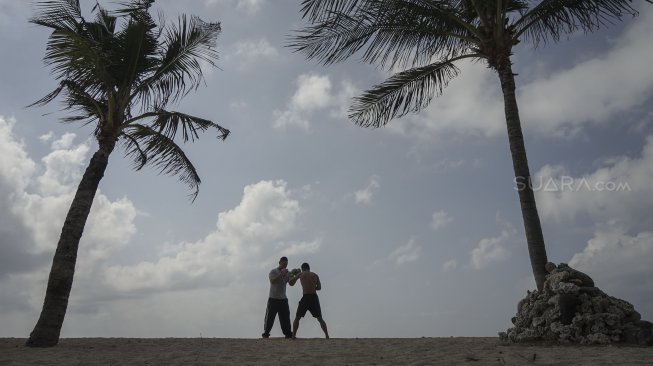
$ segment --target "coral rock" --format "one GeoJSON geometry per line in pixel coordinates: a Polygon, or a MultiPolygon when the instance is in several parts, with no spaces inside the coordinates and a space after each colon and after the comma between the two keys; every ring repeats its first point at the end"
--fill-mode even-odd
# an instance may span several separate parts
{"type": "Polygon", "coordinates": [[[499,333],[501,340],[511,342],[552,341],[563,343],[596,344],[607,344],[621,342],[642,345],[653,345],[653,323],[641,320],[641,316],[630,303],[608,295],[595,286],[594,282],[589,276],[562,263],[557,266],[547,262],[546,269],[548,273],[542,291],[528,291],[526,297],[519,301],[517,315],[511,319],[514,326],[506,331],[499,333]]]}

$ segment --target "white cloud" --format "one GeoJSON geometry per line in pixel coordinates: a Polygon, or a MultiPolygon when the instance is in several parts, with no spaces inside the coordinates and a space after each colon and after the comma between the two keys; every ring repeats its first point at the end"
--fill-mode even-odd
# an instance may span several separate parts
{"type": "Polygon", "coordinates": [[[313,113],[323,110],[327,110],[332,117],[339,118],[345,117],[350,98],[357,92],[352,83],[346,80],[341,83],[340,90],[336,91],[333,90],[331,81],[328,76],[315,74],[301,74],[296,81],[296,89],[289,102],[284,110],[274,110],[273,113],[275,120],[273,126],[278,129],[282,129],[290,127],[298,127],[308,132],[311,127],[309,120],[313,113]]]}
{"type": "MultiPolygon", "coordinates": [[[[18,140],[12,133],[12,128],[16,122],[13,118],[7,119],[0,115],[0,207],[3,207],[0,211],[0,284],[7,275],[15,275],[19,272],[32,270],[45,260],[33,255],[29,252],[34,246],[30,231],[23,220],[14,210],[14,204],[18,197],[28,188],[30,181],[36,170],[36,165],[28,156],[23,142],[18,140]]],[[[18,299],[0,299],[0,306],[16,305],[22,301],[18,299]]],[[[2,293],[13,293],[1,289],[2,293]]]]}
{"type": "MultiPolygon", "coordinates": [[[[24,144],[19,142],[12,132],[12,127],[15,121],[0,118],[0,180],[5,181],[8,192],[0,192],[6,195],[11,213],[28,228],[31,236],[25,243],[23,249],[33,254],[49,252],[56,246],[64,219],[86,163],[89,146],[87,142],[74,146],[75,134],[66,134],[52,143],[52,151],[41,160],[43,171],[40,176],[35,176],[37,165],[27,154],[24,144]]],[[[123,245],[135,231],[132,221],[136,212],[131,201],[124,199],[112,202],[99,191],[96,196],[82,241],[86,247],[104,251],[112,247],[123,245]]]]}
{"type": "Polygon", "coordinates": [[[54,132],[52,131],[47,132],[49,133],[39,136],[39,140],[45,143],[50,141],[54,136],[54,132]]]}
{"type": "Polygon", "coordinates": [[[449,216],[446,212],[441,210],[436,212],[432,215],[431,227],[435,230],[437,230],[446,226],[453,222],[453,218],[449,216]]]}
{"type": "Polygon", "coordinates": [[[486,268],[493,264],[505,261],[510,258],[511,255],[509,250],[505,248],[505,243],[515,235],[515,230],[510,227],[503,230],[499,236],[481,239],[478,246],[471,251],[470,256],[470,263],[471,267],[477,270],[481,270],[486,268]]]}
{"type": "Polygon", "coordinates": [[[87,164],[87,155],[90,148],[87,142],[71,148],[75,134],[66,134],[62,138],[57,140],[52,143],[52,147],[53,151],[42,159],[43,164],[46,168],[45,173],[38,177],[39,190],[42,195],[53,196],[69,193],[75,189],[81,178],[83,170],[87,164]]]}
{"type": "Polygon", "coordinates": [[[586,124],[605,122],[618,113],[639,105],[653,96],[653,70],[650,66],[649,58],[653,51],[653,44],[650,40],[650,34],[653,34],[653,10],[646,6],[639,17],[635,18],[628,30],[615,41],[612,48],[599,57],[582,62],[568,69],[556,72],[543,79],[537,80],[525,86],[519,96],[520,105],[523,106],[523,119],[541,134],[546,134],[554,132],[561,133],[579,128],[586,124]]]}
{"type": "Polygon", "coordinates": [[[244,236],[246,238],[267,238],[273,240],[290,231],[294,226],[296,217],[299,211],[299,202],[290,198],[286,182],[280,180],[276,181],[265,181],[245,186],[243,198],[237,207],[226,212],[222,212],[218,215],[217,228],[219,232],[230,235],[244,236]]]}
{"type": "MultiPolygon", "coordinates": [[[[34,193],[24,191],[15,195],[13,210],[32,231],[35,247],[31,249],[36,253],[52,250],[56,245],[64,219],[80,179],[82,171],[87,163],[88,143],[73,146],[74,134],[68,134],[53,143],[53,150],[41,160],[45,171],[35,179],[36,184],[34,193]]],[[[133,221],[137,213],[131,201],[125,199],[111,201],[99,191],[97,192],[80,246],[99,255],[124,245],[135,232],[133,221]]]]}
{"type": "Polygon", "coordinates": [[[297,82],[297,89],[290,101],[290,107],[300,111],[311,111],[323,108],[329,105],[331,97],[331,82],[328,76],[314,75],[299,75],[297,82]]]}
{"type": "Polygon", "coordinates": [[[229,103],[229,107],[232,109],[237,110],[243,110],[247,108],[248,107],[248,103],[244,101],[240,100],[241,101],[233,101],[229,103]]]}
{"type": "Polygon", "coordinates": [[[273,115],[275,119],[273,126],[277,129],[285,129],[291,127],[296,127],[301,129],[306,132],[310,132],[310,122],[299,113],[295,111],[289,110],[280,111],[278,110],[274,110],[273,115]]]}
{"type": "Polygon", "coordinates": [[[372,204],[372,199],[374,195],[378,190],[380,188],[380,184],[376,175],[372,175],[369,179],[368,185],[364,188],[360,190],[356,191],[354,195],[356,203],[367,204],[372,204]]]}
{"type": "Polygon", "coordinates": [[[447,261],[442,265],[442,271],[444,271],[444,272],[456,269],[458,266],[458,262],[456,259],[452,259],[447,261]]]}
{"type": "Polygon", "coordinates": [[[51,146],[52,149],[55,150],[69,149],[72,145],[76,136],[76,134],[72,133],[64,133],[61,137],[53,142],[51,146]]]}
{"type": "Polygon", "coordinates": [[[258,40],[239,41],[234,45],[235,51],[235,55],[238,59],[239,62],[251,63],[252,62],[263,59],[270,59],[276,57],[279,53],[277,49],[269,43],[266,39],[263,38],[258,40]]]}
{"type": "Polygon", "coordinates": [[[301,242],[289,244],[285,243],[281,243],[276,247],[276,251],[288,257],[295,257],[304,254],[314,253],[318,252],[322,245],[322,241],[318,239],[312,241],[306,242],[301,242]]]}
{"type": "Polygon", "coordinates": [[[628,234],[622,226],[608,223],[600,226],[594,233],[594,237],[588,241],[586,246],[582,252],[575,254],[569,262],[569,265],[590,275],[594,280],[596,285],[611,295],[623,298],[636,304],[636,309],[645,313],[653,312],[653,282],[649,280],[653,275],[651,264],[653,260],[653,232],[645,231],[634,234],[628,234]]]}
{"type": "MultiPolygon", "coordinates": [[[[73,134],[66,134],[58,138],[53,134],[45,141],[54,140],[51,151],[37,164],[29,157],[26,147],[13,133],[12,128],[15,121],[0,117],[0,202],[4,208],[0,214],[0,281],[0,292],[13,294],[11,300],[0,300],[0,308],[24,311],[40,308],[54,249],[57,244],[65,217],[75,192],[81,172],[85,165],[89,148],[88,141],[75,146],[73,134]]],[[[136,231],[134,223],[137,211],[129,199],[111,200],[98,190],[80,242],[76,272],[75,287],[89,292],[98,287],[97,275],[98,269],[97,264],[106,260],[113,251],[126,245],[136,231]]],[[[71,305],[78,296],[73,294],[71,305]]]]}
{"type": "Polygon", "coordinates": [[[92,267],[93,262],[100,260],[105,260],[111,252],[126,245],[137,230],[134,221],[137,215],[136,207],[127,197],[112,201],[104,195],[100,194],[95,199],[89,215],[89,219],[83,237],[83,245],[80,250],[84,259],[83,265],[92,267]]]}
{"type": "Polygon", "coordinates": [[[8,185],[16,191],[11,193],[24,191],[27,187],[31,177],[35,171],[36,165],[28,156],[23,142],[18,140],[12,133],[12,129],[16,122],[14,118],[6,118],[0,115],[0,157],[0,178],[6,181],[8,185]]]}
{"type": "Polygon", "coordinates": [[[340,90],[331,97],[331,102],[332,108],[330,112],[330,115],[335,118],[348,119],[348,109],[353,97],[356,96],[359,92],[358,88],[349,80],[343,80],[340,84],[340,90]]]}
{"type": "Polygon", "coordinates": [[[422,247],[415,244],[415,238],[411,238],[407,244],[400,246],[393,251],[387,258],[387,262],[394,263],[397,267],[408,263],[413,262],[419,259],[422,253],[422,247]]]}
{"type": "Polygon", "coordinates": [[[566,168],[560,165],[556,166],[546,165],[534,174],[533,184],[540,214],[544,220],[562,221],[572,219],[582,213],[588,214],[595,220],[600,221],[616,220],[627,227],[648,228],[653,224],[653,218],[648,214],[653,206],[653,187],[650,183],[653,179],[653,136],[649,136],[639,158],[622,157],[606,158],[597,170],[578,176],[571,176],[566,168]]]}
{"type": "Polygon", "coordinates": [[[641,232],[634,236],[628,235],[623,228],[612,225],[606,225],[596,230],[593,238],[589,240],[583,251],[574,255],[568,264],[583,270],[591,270],[599,276],[610,277],[617,275],[631,275],[635,272],[650,275],[653,261],[653,232],[641,232]],[[635,267],[634,271],[627,271],[626,267],[635,267]]]}
{"type": "Polygon", "coordinates": [[[235,6],[235,9],[242,10],[251,15],[256,13],[261,10],[266,0],[204,0],[205,6],[226,5],[235,6]]]}
{"type": "Polygon", "coordinates": [[[246,11],[251,14],[258,12],[262,7],[266,0],[238,0],[237,3],[237,9],[242,9],[246,11]]]}
{"type": "Polygon", "coordinates": [[[290,101],[286,110],[282,111],[275,110],[273,113],[276,118],[274,124],[274,128],[284,128],[292,126],[299,127],[306,131],[310,131],[310,124],[307,119],[306,114],[319,109],[325,108],[330,104],[331,98],[331,83],[328,76],[312,75],[300,75],[296,82],[297,88],[290,101]]]}
{"type": "Polygon", "coordinates": [[[155,261],[143,261],[135,265],[127,266],[113,266],[107,269],[106,276],[107,285],[122,291],[165,291],[182,288],[223,287],[240,277],[252,264],[256,264],[278,250],[295,255],[316,252],[320,246],[320,241],[305,242],[278,245],[277,240],[291,232],[295,227],[300,208],[298,201],[292,199],[284,181],[261,181],[245,187],[241,202],[235,208],[219,214],[215,230],[197,242],[184,242],[174,246],[168,246],[165,253],[155,261]]]}

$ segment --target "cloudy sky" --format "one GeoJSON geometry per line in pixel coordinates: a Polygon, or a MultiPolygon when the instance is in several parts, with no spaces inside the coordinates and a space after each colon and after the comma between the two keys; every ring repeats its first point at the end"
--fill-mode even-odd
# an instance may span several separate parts
{"type": "MultiPolygon", "coordinates": [[[[407,116],[377,130],[359,128],[345,118],[350,98],[388,76],[380,69],[353,60],[325,68],[285,48],[288,33],[302,25],[298,0],[159,0],[156,5],[172,20],[182,11],[223,23],[219,39],[220,69],[206,71],[206,86],[186,98],[176,109],[209,118],[231,129],[232,134],[224,143],[207,134],[185,149],[203,177],[199,195],[192,205],[185,186],[152,170],[134,171],[118,149],[111,158],[80,245],[77,270],[62,337],[260,337],[268,288],[267,273],[284,254],[294,268],[307,260],[322,279],[321,303],[332,337],[492,336],[508,327],[519,299],[535,287],[527,253],[505,129],[498,77],[481,64],[462,64],[462,74],[422,114],[407,116]]],[[[653,187],[653,67],[653,6],[642,6],[640,16],[591,35],[576,34],[547,48],[518,47],[514,57],[520,112],[550,261],[567,262],[590,275],[605,292],[633,303],[646,320],[653,320],[653,187]]],[[[57,123],[63,115],[56,103],[40,108],[24,108],[54,88],[55,82],[42,62],[48,31],[27,23],[33,9],[28,1],[0,0],[0,295],[0,337],[27,337],[39,315],[52,256],[62,223],[80,176],[95,148],[89,127],[57,123]]],[[[303,321],[300,336],[321,336],[318,323],[309,318],[303,321]]],[[[302,290],[289,287],[292,313],[302,290]]],[[[83,0],[87,12],[95,1],[83,0]]],[[[282,335],[277,323],[272,336],[282,335]]]]}

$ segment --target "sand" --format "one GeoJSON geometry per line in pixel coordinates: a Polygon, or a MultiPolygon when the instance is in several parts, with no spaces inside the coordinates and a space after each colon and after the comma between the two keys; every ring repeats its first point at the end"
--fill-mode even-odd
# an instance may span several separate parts
{"type": "Polygon", "coordinates": [[[177,338],[154,339],[100,338],[62,339],[57,347],[42,349],[24,348],[24,339],[12,338],[0,338],[0,365],[287,365],[506,365],[653,365],[653,347],[621,346],[578,346],[503,344],[496,338],[416,338],[329,339],[305,339],[289,340],[278,338],[267,339],[177,338]]]}

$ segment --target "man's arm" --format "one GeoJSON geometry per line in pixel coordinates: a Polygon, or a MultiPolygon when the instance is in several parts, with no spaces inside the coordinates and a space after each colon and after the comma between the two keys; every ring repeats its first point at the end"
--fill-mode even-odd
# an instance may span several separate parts
{"type": "Polygon", "coordinates": [[[316,289],[317,291],[321,290],[321,283],[318,275],[316,274],[315,273],[316,281],[316,289]]]}
{"type": "Polygon", "coordinates": [[[300,277],[301,275],[301,273],[300,273],[295,276],[291,277],[290,278],[288,283],[290,286],[294,286],[294,285],[300,277]]]}
{"type": "Polygon", "coordinates": [[[272,275],[272,273],[271,273],[269,278],[271,283],[276,283],[280,281],[284,276],[286,272],[287,274],[287,270],[283,269],[281,269],[278,275],[272,275]]]}

